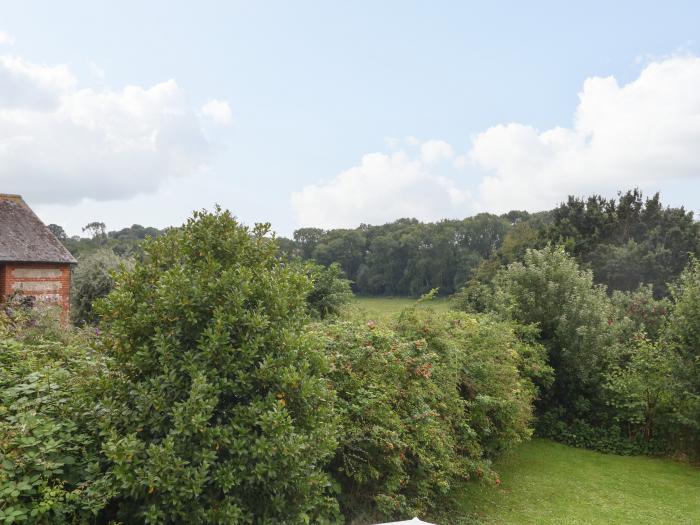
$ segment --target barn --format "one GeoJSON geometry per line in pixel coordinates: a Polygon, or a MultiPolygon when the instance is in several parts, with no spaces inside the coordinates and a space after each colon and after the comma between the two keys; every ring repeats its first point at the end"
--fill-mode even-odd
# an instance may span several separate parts
{"type": "Polygon", "coordinates": [[[67,318],[70,308],[71,267],[78,262],[34,213],[19,195],[0,194],[0,300],[4,300],[16,292],[33,297],[39,303],[59,305],[62,309],[64,318],[67,318]]]}

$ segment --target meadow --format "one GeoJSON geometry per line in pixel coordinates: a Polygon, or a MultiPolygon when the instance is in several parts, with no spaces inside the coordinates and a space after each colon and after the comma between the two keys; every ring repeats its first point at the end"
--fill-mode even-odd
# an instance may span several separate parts
{"type": "MultiPolygon", "coordinates": [[[[353,298],[352,305],[360,311],[369,319],[382,320],[386,320],[398,314],[403,309],[415,305],[418,299],[407,297],[377,297],[357,296],[353,298]]],[[[432,308],[438,311],[444,311],[448,310],[450,306],[450,302],[448,298],[435,298],[427,301],[419,303],[419,308],[432,308]]]]}

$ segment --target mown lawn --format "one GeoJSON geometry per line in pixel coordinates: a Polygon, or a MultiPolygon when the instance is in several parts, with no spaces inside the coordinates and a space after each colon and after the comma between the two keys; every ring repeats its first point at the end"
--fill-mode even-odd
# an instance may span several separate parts
{"type": "Polygon", "coordinates": [[[497,463],[496,467],[501,476],[501,487],[469,486],[460,500],[464,515],[474,517],[476,523],[499,524],[700,524],[700,469],[692,466],[662,459],[608,455],[569,447],[546,440],[534,440],[523,445],[497,463]]]}
{"type": "MultiPolygon", "coordinates": [[[[373,318],[377,320],[384,320],[398,314],[403,309],[411,306],[416,303],[417,299],[405,297],[358,297],[353,298],[353,304],[362,310],[368,318],[373,318]]],[[[428,307],[443,311],[449,309],[449,300],[446,298],[437,298],[421,303],[421,308],[428,307]]]]}

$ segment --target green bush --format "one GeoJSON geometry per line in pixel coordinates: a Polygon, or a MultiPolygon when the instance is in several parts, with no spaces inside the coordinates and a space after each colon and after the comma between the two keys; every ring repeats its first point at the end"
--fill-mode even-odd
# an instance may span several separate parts
{"type": "MultiPolygon", "coordinates": [[[[524,259],[496,272],[488,286],[483,286],[485,308],[501,319],[508,319],[525,326],[536,326],[539,340],[548,349],[548,362],[556,372],[552,389],[543,389],[544,394],[538,404],[538,433],[572,445],[619,453],[652,453],[683,452],[697,455],[700,430],[700,384],[698,370],[700,334],[700,268],[694,261],[672,288],[672,300],[654,298],[652,287],[643,285],[631,292],[615,292],[609,297],[604,287],[595,285],[591,271],[581,270],[575,260],[560,247],[549,246],[541,250],[527,250],[524,259]]],[[[473,308],[475,302],[469,289],[464,289],[457,306],[464,309],[473,308]]]]}
{"type": "Polygon", "coordinates": [[[61,329],[57,323],[50,327],[47,318],[36,319],[32,312],[23,311],[15,306],[0,310],[0,523],[92,523],[96,514],[106,503],[100,470],[97,399],[99,382],[107,373],[106,361],[90,349],[84,337],[61,329]]]}
{"type": "Polygon", "coordinates": [[[517,262],[498,272],[494,280],[493,308],[499,317],[528,325],[535,324],[540,330],[539,340],[548,348],[549,364],[555,369],[555,379],[552,389],[544,395],[540,407],[542,411],[561,408],[570,421],[582,417],[596,423],[594,419],[606,415],[599,411],[606,406],[600,395],[605,368],[611,348],[617,343],[611,325],[615,313],[603,287],[594,285],[592,272],[579,269],[575,260],[560,247],[547,247],[541,250],[527,250],[523,263],[517,262]]]}
{"type": "Polygon", "coordinates": [[[77,266],[73,272],[71,286],[71,321],[77,325],[97,323],[97,317],[93,309],[93,304],[96,299],[106,296],[114,286],[113,274],[121,269],[128,269],[133,267],[133,261],[119,256],[109,249],[101,249],[81,257],[77,266]]]}
{"type": "Polygon", "coordinates": [[[342,307],[351,301],[353,296],[350,285],[350,281],[344,278],[344,274],[339,264],[333,263],[326,267],[313,262],[303,262],[303,270],[312,282],[312,288],[307,297],[308,306],[312,316],[317,319],[322,319],[339,314],[342,307]]]}
{"type": "Polygon", "coordinates": [[[331,482],[323,468],[335,447],[337,430],[332,410],[333,395],[323,375],[327,363],[302,330],[308,318],[306,299],[312,285],[304,274],[275,258],[276,245],[268,240],[268,225],[259,225],[251,230],[238,224],[229,213],[218,210],[214,213],[198,212],[181,228],[144,243],[145,261],[117,277],[115,289],[96,306],[102,320],[104,351],[113,358],[120,371],[120,381],[114,383],[106,407],[104,452],[111,463],[110,475],[117,495],[110,508],[115,518],[127,523],[303,523],[333,518],[337,505],[330,492],[331,482]]]}
{"type": "Polygon", "coordinates": [[[341,421],[340,443],[330,468],[341,487],[340,506],[348,519],[379,519],[423,514],[448,503],[450,492],[466,479],[496,479],[497,475],[490,470],[490,458],[528,436],[535,386],[521,371],[525,370],[544,379],[548,373],[541,348],[524,344],[507,324],[472,318],[460,313],[436,313],[429,309],[409,309],[403,313],[397,326],[392,327],[358,320],[345,320],[316,325],[311,334],[323,341],[331,366],[330,377],[337,394],[337,408],[341,421]]]}
{"type": "Polygon", "coordinates": [[[603,391],[608,404],[613,408],[615,422],[630,440],[649,443],[650,448],[663,449],[665,444],[670,445],[673,433],[672,415],[675,407],[673,369],[675,360],[672,352],[664,345],[649,339],[642,333],[634,336],[625,357],[610,364],[603,387],[603,391]]]}
{"type": "Polygon", "coordinates": [[[675,420],[679,427],[678,444],[680,448],[696,457],[700,457],[700,262],[694,258],[671,289],[673,303],[667,328],[663,338],[673,351],[676,360],[673,372],[673,379],[677,404],[675,420]]]}

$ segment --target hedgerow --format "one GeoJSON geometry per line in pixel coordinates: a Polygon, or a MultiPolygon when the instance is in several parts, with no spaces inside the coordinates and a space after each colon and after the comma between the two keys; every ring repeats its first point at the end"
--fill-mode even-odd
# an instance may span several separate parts
{"type": "Polygon", "coordinates": [[[549,374],[541,347],[525,344],[508,324],[470,317],[464,314],[407,309],[394,327],[355,319],[315,325],[313,335],[322,340],[331,365],[330,378],[336,392],[341,434],[331,469],[341,488],[341,508],[348,519],[372,519],[402,517],[428,512],[449,503],[450,492],[466,480],[497,480],[489,462],[494,456],[530,435],[531,409],[536,390],[531,377],[525,377],[524,369],[546,382],[549,374]]]}

